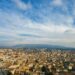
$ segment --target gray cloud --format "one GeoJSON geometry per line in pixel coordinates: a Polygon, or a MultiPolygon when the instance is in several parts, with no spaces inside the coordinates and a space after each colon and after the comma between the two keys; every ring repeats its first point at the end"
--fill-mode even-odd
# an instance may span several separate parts
{"type": "Polygon", "coordinates": [[[42,36],[31,34],[19,34],[19,36],[30,37],[30,38],[33,37],[40,38],[42,36]]]}

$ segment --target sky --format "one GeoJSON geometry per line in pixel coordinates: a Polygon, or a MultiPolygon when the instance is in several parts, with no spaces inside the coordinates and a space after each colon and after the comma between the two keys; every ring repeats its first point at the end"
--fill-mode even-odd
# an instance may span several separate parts
{"type": "Polygon", "coordinates": [[[13,46],[19,44],[42,44],[59,45],[69,47],[75,47],[75,0],[0,0],[0,46],[13,46]]]}

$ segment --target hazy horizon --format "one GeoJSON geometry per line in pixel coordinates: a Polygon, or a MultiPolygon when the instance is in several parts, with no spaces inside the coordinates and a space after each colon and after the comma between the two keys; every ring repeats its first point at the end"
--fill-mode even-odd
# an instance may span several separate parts
{"type": "Polygon", "coordinates": [[[75,1],[73,0],[0,0],[0,46],[12,46],[22,44],[41,44],[56,45],[68,47],[74,47],[75,49],[75,1]]]}

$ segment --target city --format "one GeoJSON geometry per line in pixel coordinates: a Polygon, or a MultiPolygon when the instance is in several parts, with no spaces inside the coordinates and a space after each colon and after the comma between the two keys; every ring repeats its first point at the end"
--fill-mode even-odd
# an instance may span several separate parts
{"type": "Polygon", "coordinates": [[[9,48],[10,49],[0,49],[0,75],[75,75],[75,51],[67,50],[47,50],[46,48],[38,49],[39,48],[32,49],[26,48],[22,49],[24,48],[13,49],[9,48]]]}

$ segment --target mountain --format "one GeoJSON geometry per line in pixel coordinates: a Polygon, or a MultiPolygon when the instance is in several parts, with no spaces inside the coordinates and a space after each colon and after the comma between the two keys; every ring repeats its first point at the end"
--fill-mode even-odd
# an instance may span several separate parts
{"type": "Polygon", "coordinates": [[[68,50],[75,50],[75,48],[67,47],[56,45],[43,44],[17,44],[19,45],[11,46],[0,46],[0,48],[44,48],[51,49],[55,49],[68,50]]]}
{"type": "Polygon", "coordinates": [[[13,46],[13,48],[43,48],[56,49],[74,49],[75,51],[75,48],[66,47],[62,46],[54,45],[42,44],[21,44],[13,46]]]}

